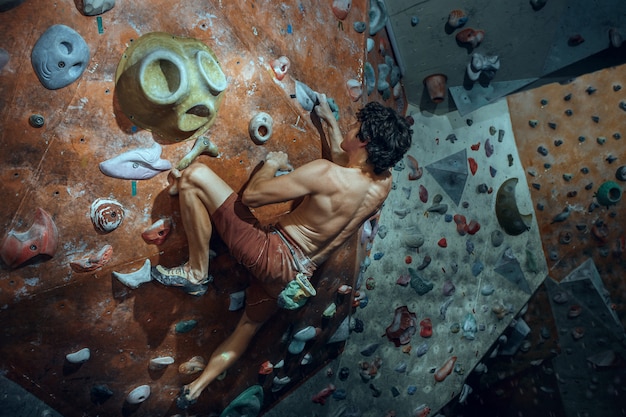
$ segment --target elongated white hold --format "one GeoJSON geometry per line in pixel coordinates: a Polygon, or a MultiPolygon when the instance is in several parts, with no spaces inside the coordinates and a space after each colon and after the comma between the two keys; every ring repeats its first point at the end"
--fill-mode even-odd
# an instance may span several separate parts
{"type": "Polygon", "coordinates": [[[90,359],[90,349],[88,348],[84,348],[72,353],[66,355],[66,360],[71,363],[76,364],[84,363],[85,362],[90,359]]]}
{"type": "Polygon", "coordinates": [[[133,149],[100,163],[99,167],[102,173],[108,176],[121,179],[142,180],[149,179],[163,171],[171,169],[171,163],[165,159],[161,159],[162,148],[159,144],[155,142],[150,147],[133,149]]]}
{"type": "Polygon", "coordinates": [[[170,356],[162,356],[164,357],[159,357],[151,359],[150,362],[149,368],[152,370],[161,370],[174,363],[174,358],[170,356]]]}
{"type": "Polygon", "coordinates": [[[147,399],[150,395],[151,391],[149,385],[142,385],[137,387],[130,392],[126,398],[126,401],[130,404],[137,404],[141,403],[147,399]]]}
{"type": "Polygon", "coordinates": [[[315,337],[317,332],[316,331],[315,327],[311,326],[307,326],[294,334],[293,338],[300,341],[305,341],[305,342],[315,337]]]}
{"type": "Polygon", "coordinates": [[[137,288],[142,284],[148,282],[152,280],[150,272],[151,268],[151,264],[149,259],[146,259],[145,263],[139,270],[129,273],[112,272],[112,275],[116,278],[123,284],[133,289],[137,288]]]}

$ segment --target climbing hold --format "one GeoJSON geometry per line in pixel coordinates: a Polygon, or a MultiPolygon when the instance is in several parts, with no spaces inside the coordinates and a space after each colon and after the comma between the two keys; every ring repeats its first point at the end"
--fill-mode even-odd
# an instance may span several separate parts
{"type": "Polygon", "coordinates": [[[290,61],[288,57],[284,56],[280,56],[280,57],[275,59],[271,61],[271,66],[276,78],[280,81],[284,78],[290,67],[290,61]]]}
{"type": "Polygon", "coordinates": [[[369,35],[373,36],[385,26],[388,20],[388,16],[386,6],[384,0],[369,0],[369,9],[368,13],[369,23],[369,35]]]}
{"type": "Polygon", "coordinates": [[[114,271],[112,273],[113,277],[117,279],[123,284],[131,288],[138,288],[141,284],[152,281],[151,272],[151,263],[148,257],[140,269],[130,273],[122,273],[114,271]]]}
{"type": "Polygon", "coordinates": [[[370,62],[366,62],[364,65],[364,73],[365,83],[366,89],[368,96],[372,93],[376,84],[376,78],[374,69],[370,62]]]}
{"type": "Polygon", "coordinates": [[[162,356],[164,357],[159,357],[151,359],[149,363],[149,369],[154,371],[159,370],[165,369],[168,366],[174,363],[174,358],[170,356],[162,356]]]}
{"type": "Polygon", "coordinates": [[[411,26],[416,27],[419,22],[419,18],[416,16],[412,16],[410,22],[411,22],[411,26]]]}
{"type": "MultiPolygon", "coordinates": [[[[235,417],[239,416],[244,417],[255,417],[259,415],[263,403],[264,395],[262,386],[258,385],[253,385],[240,394],[224,409],[220,415],[220,417],[235,417]]],[[[279,378],[275,377],[272,387],[272,391],[275,392],[281,389],[292,380],[288,377],[279,378]],[[277,387],[276,391],[273,390],[277,387]]]]}
{"type": "Polygon", "coordinates": [[[624,166],[620,166],[616,171],[616,175],[615,173],[616,179],[617,179],[620,181],[626,181],[626,165],[622,165],[624,166]]]}
{"type": "Polygon", "coordinates": [[[169,217],[165,217],[160,219],[155,222],[141,234],[144,241],[148,244],[161,245],[165,240],[169,234],[171,230],[172,224],[172,219],[169,217]]]}
{"type": "Polygon", "coordinates": [[[547,0],[530,0],[531,7],[532,7],[534,11],[538,11],[539,10],[545,6],[547,2],[547,0]]]}
{"type": "Polygon", "coordinates": [[[595,197],[599,204],[608,208],[609,206],[617,204],[621,199],[622,194],[622,190],[620,186],[616,183],[612,181],[605,181],[599,188],[595,195],[595,197]]]}
{"type": "Polygon", "coordinates": [[[442,288],[442,294],[447,297],[452,296],[455,292],[455,286],[453,282],[449,279],[448,279],[444,281],[442,288]]]}
{"type": "Polygon", "coordinates": [[[92,252],[87,256],[79,260],[70,262],[70,266],[73,271],[81,273],[85,272],[89,272],[98,269],[105,265],[111,260],[113,253],[113,249],[111,245],[106,244],[97,252],[92,252]]]}
{"type": "Polygon", "coordinates": [[[392,323],[386,328],[385,333],[389,340],[397,347],[408,344],[410,342],[411,338],[416,332],[416,314],[410,311],[406,305],[404,306],[397,307],[394,313],[394,317],[392,323]]]}
{"type": "Polygon", "coordinates": [[[550,224],[552,224],[565,221],[569,216],[571,212],[569,206],[566,206],[560,213],[553,217],[553,218],[550,224]]]}
{"type": "Polygon", "coordinates": [[[352,0],[334,0],[331,7],[334,15],[340,20],[344,20],[347,16],[351,9],[352,0]]]}
{"type": "Polygon", "coordinates": [[[362,96],[363,91],[361,82],[355,79],[350,79],[346,81],[346,86],[348,90],[348,93],[353,102],[357,102],[362,96]]]}
{"type": "MultiPolygon", "coordinates": [[[[370,344],[360,351],[360,353],[364,356],[368,357],[370,356],[376,351],[380,344],[378,343],[374,343],[370,344]]],[[[396,309],[396,314],[398,314],[398,309],[402,313],[403,310],[401,306],[396,309]]],[[[402,317],[399,318],[399,323],[403,322],[401,321],[402,317]]],[[[395,317],[397,316],[394,316],[394,323],[395,321],[395,317]]],[[[408,313],[408,308],[406,310],[408,313]]]]}
{"type": "Polygon", "coordinates": [[[188,167],[199,155],[204,154],[214,157],[216,157],[219,155],[219,151],[217,147],[208,137],[204,136],[200,136],[195,142],[191,150],[177,163],[176,167],[178,170],[182,170],[188,167]]]}
{"type": "Polygon", "coordinates": [[[417,161],[413,156],[409,155],[406,156],[407,161],[407,165],[410,171],[408,175],[408,178],[410,181],[419,179],[422,177],[423,173],[423,169],[419,167],[419,165],[417,161]]]}
{"type": "Polygon", "coordinates": [[[179,373],[189,375],[194,374],[200,372],[205,369],[206,365],[206,360],[201,356],[194,356],[189,360],[180,365],[178,369],[179,373]]]}
{"type": "Polygon", "coordinates": [[[504,236],[500,230],[496,229],[491,234],[491,242],[494,247],[499,247],[504,241],[504,236]]]}
{"type": "Polygon", "coordinates": [[[457,358],[456,356],[451,356],[444,364],[444,365],[435,371],[434,375],[435,381],[440,382],[444,381],[448,375],[450,375],[454,368],[457,358]]]}
{"type": "Polygon", "coordinates": [[[150,395],[151,391],[149,385],[141,385],[132,390],[126,397],[126,402],[130,404],[137,404],[141,403],[147,399],[150,395]]]}
{"type": "Polygon", "coordinates": [[[152,131],[165,141],[174,143],[197,137],[205,133],[215,123],[228,83],[214,52],[201,40],[176,36],[163,32],[150,32],[131,42],[120,59],[115,76],[116,85],[115,90],[117,102],[122,110],[136,126],[152,131]]]}
{"type": "Polygon", "coordinates": [[[420,183],[419,190],[419,197],[421,202],[426,203],[428,200],[428,192],[425,186],[421,184],[420,183]]]}
{"type": "Polygon", "coordinates": [[[448,18],[447,23],[449,27],[455,29],[463,26],[468,21],[468,17],[464,10],[458,9],[453,9],[449,14],[448,18]]]}
{"type": "Polygon", "coordinates": [[[443,247],[441,248],[446,248],[447,246],[447,241],[445,237],[442,238],[437,242],[438,246],[443,247]]]}
{"type": "Polygon", "coordinates": [[[479,260],[478,260],[472,264],[471,271],[473,276],[476,277],[484,270],[484,264],[479,260]]]}
{"type": "Polygon", "coordinates": [[[463,337],[469,340],[474,340],[477,330],[477,324],[475,316],[471,313],[468,313],[466,316],[462,325],[463,337]]]}
{"type": "Polygon", "coordinates": [[[420,321],[420,336],[424,338],[429,338],[433,335],[432,323],[431,319],[427,317],[427,318],[424,319],[420,321]]]}
{"type": "Polygon", "coordinates": [[[422,270],[426,268],[431,262],[431,260],[432,260],[430,256],[426,255],[423,259],[422,263],[418,266],[417,270],[422,270]]]}
{"type": "Polygon", "coordinates": [[[260,365],[258,372],[261,375],[268,375],[272,373],[274,369],[274,365],[268,360],[267,360],[260,365]]]}
{"type": "Polygon", "coordinates": [[[419,275],[416,270],[412,268],[408,268],[409,273],[411,277],[410,284],[413,289],[421,296],[429,292],[433,289],[434,285],[432,282],[426,280],[419,275]]]}
{"type": "Polygon", "coordinates": [[[12,228],[7,234],[0,243],[0,256],[6,265],[11,268],[17,267],[39,255],[45,255],[52,258],[56,252],[58,240],[58,230],[52,218],[46,211],[41,208],[37,208],[33,219],[33,223],[27,231],[23,232],[15,232],[12,228]]]}
{"type": "Polygon", "coordinates": [[[98,198],[92,203],[90,213],[92,222],[96,231],[105,234],[113,231],[122,223],[125,214],[122,205],[114,199],[102,199],[98,198]]]}
{"type": "Polygon", "coordinates": [[[68,26],[57,24],[51,26],[42,34],[33,47],[31,54],[31,60],[34,71],[42,85],[49,90],[54,90],[62,88],[76,81],[83,73],[86,68],[90,58],[90,48],[80,34],[68,26]]]}
{"type": "Polygon", "coordinates": [[[36,128],[40,128],[44,126],[45,120],[43,116],[39,114],[32,114],[29,118],[29,123],[32,127],[36,128]]]}
{"type": "Polygon", "coordinates": [[[457,42],[470,46],[471,48],[475,48],[480,45],[484,38],[485,34],[484,30],[469,28],[467,28],[457,33],[456,38],[457,42]]]}
{"type": "Polygon", "coordinates": [[[115,393],[105,384],[94,385],[91,389],[90,394],[92,402],[96,404],[102,404],[111,397],[115,393]]]}
{"type": "Polygon", "coordinates": [[[469,166],[470,168],[470,172],[474,175],[476,174],[478,167],[478,165],[475,159],[471,157],[469,158],[468,159],[469,166]]]}
{"type": "Polygon", "coordinates": [[[299,103],[304,110],[308,111],[312,111],[318,99],[316,92],[312,90],[309,86],[297,80],[295,82],[296,94],[296,98],[299,103]]]}
{"type": "Polygon", "coordinates": [[[324,405],[326,401],[336,390],[336,388],[334,384],[328,384],[328,385],[312,397],[312,402],[317,404],[324,405]]]}
{"type": "Polygon", "coordinates": [[[361,21],[355,21],[353,24],[353,26],[354,30],[358,33],[362,33],[366,30],[367,26],[367,25],[365,22],[361,21]]]}
{"type": "Polygon", "coordinates": [[[577,46],[583,43],[584,43],[585,40],[583,36],[579,34],[573,34],[575,35],[571,35],[568,39],[568,45],[571,46],[577,46]]]}
{"type": "Polygon", "coordinates": [[[447,95],[447,87],[446,85],[448,77],[445,74],[437,73],[436,74],[432,74],[423,79],[423,83],[426,87],[426,89],[432,102],[437,104],[442,103],[445,99],[447,95]]]}
{"type": "Polygon", "coordinates": [[[154,142],[149,148],[137,148],[123,153],[117,156],[102,162],[99,165],[100,171],[104,174],[113,178],[137,180],[143,180],[152,178],[161,172],[171,169],[171,163],[167,160],[161,158],[162,147],[158,143],[154,142]]]}
{"type": "Polygon", "coordinates": [[[86,16],[94,16],[102,14],[112,9],[115,5],[115,0],[83,0],[83,6],[82,13],[86,16]]]}
{"type": "Polygon", "coordinates": [[[529,123],[530,127],[534,128],[535,127],[538,125],[538,120],[531,119],[530,121],[529,119],[529,123]]]}
{"type": "Polygon", "coordinates": [[[260,112],[250,119],[248,130],[250,136],[253,141],[257,144],[263,144],[269,140],[272,134],[273,122],[272,117],[268,114],[264,112],[260,112]]]}
{"type": "Polygon", "coordinates": [[[178,322],[175,326],[175,331],[180,334],[189,332],[194,329],[197,325],[197,320],[191,319],[189,320],[185,320],[178,322]]]}
{"type": "Polygon", "coordinates": [[[77,351],[66,355],[66,359],[69,363],[76,364],[80,364],[85,362],[90,359],[90,349],[88,348],[83,348],[77,351]]]}
{"type": "Polygon", "coordinates": [[[529,224],[532,218],[531,214],[524,215],[520,214],[515,197],[515,188],[518,182],[518,178],[510,178],[501,185],[497,193],[496,198],[495,209],[497,218],[500,225],[507,233],[514,236],[522,233],[530,229],[529,224]]]}
{"type": "Polygon", "coordinates": [[[486,157],[490,157],[493,154],[494,150],[493,144],[491,143],[489,139],[487,139],[484,146],[486,157]]]}

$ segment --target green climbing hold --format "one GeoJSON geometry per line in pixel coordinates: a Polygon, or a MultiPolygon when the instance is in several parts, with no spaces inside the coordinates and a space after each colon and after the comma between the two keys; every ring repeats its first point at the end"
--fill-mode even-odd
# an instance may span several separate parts
{"type": "Polygon", "coordinates": [[[193,319],[190,320],[187,320],[179,322],[175,325],[175,329],[176,333],[186,333],[190,331],[197,326],[197,321],[193,319]]]}
{"type": "Polygon", "coordinates": [[[259,385],[253,385],[244,391],[233,400],[224,410],[220,415],[220,417],[255,417],[259,415],[263,401],[264,396],[262,387],[259,385]]]}

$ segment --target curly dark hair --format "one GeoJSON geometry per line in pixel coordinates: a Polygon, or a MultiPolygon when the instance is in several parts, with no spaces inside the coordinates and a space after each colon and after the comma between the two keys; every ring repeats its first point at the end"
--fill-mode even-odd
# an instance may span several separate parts
{"type": "Polygon", "coordinates": [[[375,174],[380,174],[392,167],[399,161],[410,148],[412,140],[412,130],[406,119],[399,114],[393,109],[382,105],[376,102],[370,102],[357,112],[357,118],[361,123],[360,131],[357,136],[362,141],[367,141],[366,149],[368,153],[368,158],[367,162],[373,165],[375,174]]]}

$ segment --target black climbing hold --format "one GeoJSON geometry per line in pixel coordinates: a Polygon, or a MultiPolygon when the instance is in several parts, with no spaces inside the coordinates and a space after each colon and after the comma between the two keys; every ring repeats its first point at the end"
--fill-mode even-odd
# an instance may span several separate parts
{"type": "Polygon", "coordinates": [[[43,116],[39,114],[34,114],[29,117],[29,123],[32,127],[36,128],[40,128],[44,126],[45,120],[43,116]]]}
{"type": "Polygon", "coordinates": [[[539,146],[537,149],[537,152],[542,155],[545,156],[549,155],[548,154],[548,150],[543,146],[539,146]]]}

